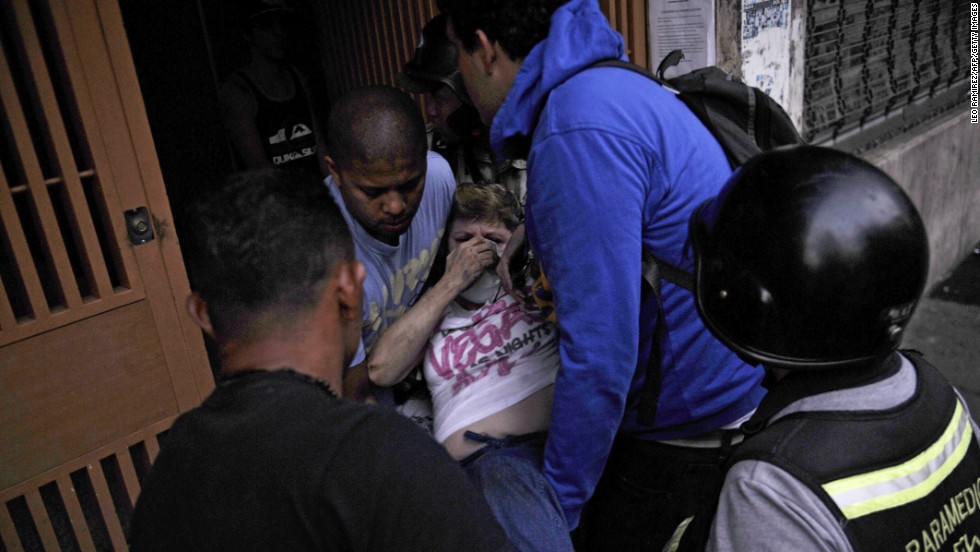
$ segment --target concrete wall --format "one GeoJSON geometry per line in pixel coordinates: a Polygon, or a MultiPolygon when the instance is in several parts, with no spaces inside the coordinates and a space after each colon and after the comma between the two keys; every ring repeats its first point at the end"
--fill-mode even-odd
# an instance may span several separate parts
{"type": "Polygon", "coordinates": [[[980,125],[970,123],[968,110],[964,108],[961,113],[942,120],[912,135],[906,135],[867,153],[862,156],[886,172],[902,185],[918,208],[925,222],[931,246],[931,259],[928,286],[932,286],[940,280],[962,260],[980,240],[980,125]]]}

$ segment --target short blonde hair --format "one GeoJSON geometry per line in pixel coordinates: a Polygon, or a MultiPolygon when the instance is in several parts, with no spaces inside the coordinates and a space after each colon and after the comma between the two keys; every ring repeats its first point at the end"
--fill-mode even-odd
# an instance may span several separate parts
{"type": "Polygon", "coordinates": [[[452,221],[459,220],[489,222],[499,222],[511,231],[521,223],[522,219],[520,207],[514,194],[500,183],[483,184],[465,183],[458,186],[454,195],[452,209],[452,221]]]}

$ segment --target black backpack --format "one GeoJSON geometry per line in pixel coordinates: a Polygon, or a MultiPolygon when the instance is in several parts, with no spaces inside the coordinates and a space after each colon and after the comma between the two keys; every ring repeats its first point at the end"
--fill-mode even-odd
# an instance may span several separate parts
{"type": "MultiPolygon", "coordinates": [[[[676,65],[683,57],[682,50],[674,50],[663,59],[655,74],[640,66],[616,59],[597,62],[591,67],[619,67],[644,75],[677,94],[678,98],[693,112],[720,144],[733,168],[740,166],[756,154],[784,145],[803,144],[803,140],[789,116],[777,102],[757,88],[746,85],[742,81],[714,66],[702,68],[668,79],[663,76],[666,70],[676,65]]],[[[693,290],[693,274],[662,260],[644,247],[642,271],[644,282],[644,293],[654,293],[658,306],[658,317],[655,329],[655,343],[648,363],[647,376],[641,393],[638,420],[643,425],[653,425],[659,398],[661,353],[660,348],[665,331],[661,295],[661,277],[688,290],[693,290]]]]}
{"type": "Polygon", "coordinates": [[[702,68],[668,79],[663,76],[666,70],[678,64],[683,58],[682,50],[674,50],[665,57],[658,67],[655,74],[640,66],[616,59],[604,60],[596,63],[591,67],[620,67],[643,75],[672,91],[677,93],[678,98],[692,111],[720,143],[733,168],[740,166],[756,154],[784,145],[800,144],[804,142],[789,116],[779,104],[760,89],[749,86],[737,78],[714,66],[702,68]]]}

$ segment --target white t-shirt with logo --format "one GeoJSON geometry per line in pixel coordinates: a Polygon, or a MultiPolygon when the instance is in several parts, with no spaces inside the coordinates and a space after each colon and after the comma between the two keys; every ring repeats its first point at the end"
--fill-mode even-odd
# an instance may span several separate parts
{"type": "Polygon", "coordinates": [[[424,374],[433,400],[434,412],[434,437],[441,443],[458,430],[509,407],[553,383],[560,363],[556,328],[541,317],[537,307],[518,300],[508,293],[474,312],[464,309],[454,302],[450,304],[439,327],[430,340],[424,361],[424,374]]]}

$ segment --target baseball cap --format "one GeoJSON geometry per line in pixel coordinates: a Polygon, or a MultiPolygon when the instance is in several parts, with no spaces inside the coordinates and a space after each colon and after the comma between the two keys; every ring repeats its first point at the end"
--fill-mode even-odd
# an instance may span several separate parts
{"type": "Polygon", "coordinates": [[[446,34],[447,18],[446,14],[440,14],[429,21],[423,29],[412,58],[396,76],[398,83],[407,91],[413,93],[431,93],[443,85],[449,86],[460,99],[467,98],[458,67],[458,53],[456,48],[449,40],[446,34]]]}
{"type": "Polygon", "coordinates": [[[293,12],[294,8],[285,0],[246,0],[243,7],[245,19],[250,21],[256,18],[274,13],[282,13],[293,12]]]}

